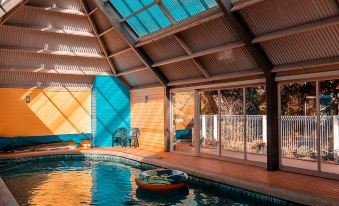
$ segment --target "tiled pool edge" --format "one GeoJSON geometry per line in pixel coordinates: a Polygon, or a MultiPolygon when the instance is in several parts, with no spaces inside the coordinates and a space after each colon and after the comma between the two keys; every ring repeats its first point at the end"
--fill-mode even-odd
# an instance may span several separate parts
{"type": "Polygon", "coordinates": [[[7,187],[1,178],[0,176],[0,205],[3,206],[19,206],[16,200],[13,196],[12,194],[7,187]]]}
{"type": "Polygon", "coordinates": [[[212,174],[201,170],[197,171],[195,169],[187,168],[162,161],[160,157],[145,157],[122,152],[118,151],[88,150],[84,150],[80,151],[57,151],[25,153],[10,155],[4,155],[0,156],[0,160],[7,159],[19,159],[27,157],[47,156],[60,155],[73,155],[71,154],[80,155],[104,155],[121,157],[130,160],[151,165],[158,167],[178,169],[183,171],[189,174],[189,175],[204,179],[208,181],[213,182],[217,184],[229,185],[233,187],[242,188],[246,190],[255,192],[285,200],[302,204],[313,205],[320,205],[337,206],[339,205],[338,201],[317,196],[313,196],[309,194],[297,191],[293,191],[269,185],[260,184],[244,180],[236,179],[231,177],[219,175],[212,174]]]}

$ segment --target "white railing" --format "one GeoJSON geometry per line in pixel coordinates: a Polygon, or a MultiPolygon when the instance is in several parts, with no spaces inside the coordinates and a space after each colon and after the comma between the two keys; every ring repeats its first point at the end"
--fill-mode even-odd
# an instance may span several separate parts
{"type": "MultiPolygon", "coordinates": [[[[317,118],[314,116],[281,116],[281,141],[282,157],[301,158],[316,158],[317,150],[316,132],[317,118]]],[[[222,148],[243,151],[244,139],[244,115],[221,115],[221,140],[222,148]]],[[[266,133],[267,127],[266,115],[246,115],[246,122],[247,151],[254,153],[265,153],[266,149],[267,137],[266,133]]],[[[335,151],[339,151],[339,115],[334,116],[321,116],[320,125],[320,144],[322,157],[332,159],[335,151]]],[[[201,134],[201,144],[204,146],[216,146],[218,142],[218,115],[201,115],[200,118],[201,122],[201,126],[200,130],[201,134]]]]}

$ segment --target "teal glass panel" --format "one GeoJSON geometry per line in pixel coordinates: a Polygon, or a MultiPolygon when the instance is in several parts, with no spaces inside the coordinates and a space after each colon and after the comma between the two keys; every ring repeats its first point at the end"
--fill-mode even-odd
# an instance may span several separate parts
{"type": "MultiPolygon", "coordinates": [[[[166,15],[164,11],[160,8],[158,4],[154,4],[154,5],[144,11],[137,14],[133,17],[128,19],[127,22],[139,37],[147,35],[172,25],[171,21],[169,19],[166,15]]],[[[177,22],[179,22],[201,13],[213,7],[217,6],[216,0],[161,0],[164,7],[173,18],[177,22]]],[[[111,3],[123,18],[135,13],[155,2],[155,0],[110,0],[111,3]]]]}

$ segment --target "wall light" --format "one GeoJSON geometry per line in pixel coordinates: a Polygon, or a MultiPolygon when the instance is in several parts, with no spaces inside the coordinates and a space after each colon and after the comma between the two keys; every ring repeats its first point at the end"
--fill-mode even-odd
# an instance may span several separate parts
{"type": "Polygon", "coordinates": [[[26,103],[30,103],[30,96],[26,96],[25,101],[26,103]]]}
{"type": "Polygon", "coordinates": [[[148,96],[144,96],[144,102],[147,103],[148,101],[148,96]]]}

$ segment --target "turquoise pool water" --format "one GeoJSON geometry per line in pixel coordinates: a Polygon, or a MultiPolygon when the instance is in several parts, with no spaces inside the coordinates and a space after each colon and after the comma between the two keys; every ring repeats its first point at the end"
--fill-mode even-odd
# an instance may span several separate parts
{"type": "Polygon", "coordinates": [[[52,159],[45,159],[6,162],[0,162],[0,175],[20,205],[112,205],[116,206],[123,205],[183,205],[187,206],[212,205],[295,205],[289,202],[248,192],[239,192],[239,189],[232,190],[232,189],[225,190],[209,185],[204,186],[204,182],[196,178],[191,178],[188,188],[184,190],[172,192],[163,192],[159,193],[149,192],[138,189],[134,181],[135,176],[146,166],[135,162],[129,165],[123,164],[117,162],[101,161],[90,159],[74,159],[54,158],[52,159]]]}

